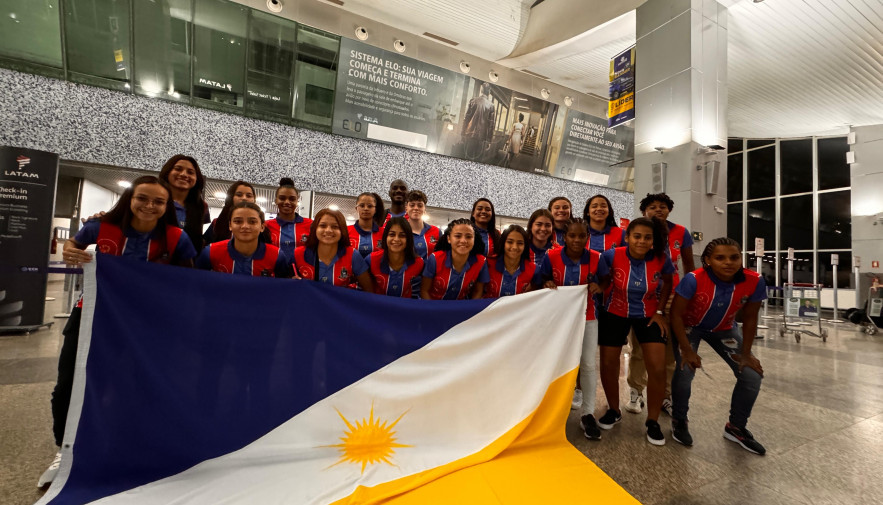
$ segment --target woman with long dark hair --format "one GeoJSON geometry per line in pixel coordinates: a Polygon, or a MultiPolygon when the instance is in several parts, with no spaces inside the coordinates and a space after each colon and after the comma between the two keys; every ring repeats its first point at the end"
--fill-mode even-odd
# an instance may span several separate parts
{"type": "Polygon", "coordinates": [[[356,208],[358,219],[353,225],[348,226],[348,235],[352,247],[357,250],[362,257],[366,258],[375,251],[379,250],[383,234],[383,227],[386,216],[386,211],[381,197],[375,193],[366,192],[361,194],[357,198],[356,208]]]}
{"type": "Polygon", "coordinates": [[[471,220],[460,218],[450,222],[436,247],[435,251],[427,257],[421,285],[421,298],[437,300],[477,299],[483,296],[484,285],[489,279],[486,258],[483,254],[485,247],[476,237],[476,232],[471,220]]]}
{"type": "Polygon", "coordinates": [[[276,246],[262,242],[261,237],[264,227],[264,214],[258,205],[252,202],[240,201],[233,206],[229,214],[228,232],[233,236],[229,239],[213,243],[205,247],[196,261],[197,268],[226,273],[253,276],[291,278],[291,261],[276,246]]]}
{"type": "Polygon", "coordinates": [[[599,194],[588,199],[583,210],[583,218],[589,225],[589,242],[587,247],[600,253],[606,250],[620,246],[622,242],[622,229],[617,225],[612,205],[606,196],[599,194]]]}
{"type": "Polygon", "coordinates": [[[531,290],[532,284],[536,283],[534,278],[537,270],[536,264],[530,260],[527,247],[528,233],[521,226],[512,225],[502,232],[500,241],[502,252],[495,258],[488,259],[489,280],[485,287],[484,298],[497,298],[503,296],[510,296],[527,292],[531,290]]]}
{"type": "Polygon", "coordinates": [[[489,258],[497,255],[496,251],[499,246],[500,233],[496,227],[496,216],[494,207],[491,201],[486,198],[479,198],[473,205],[470,219],[477,232],[479,238],[483,243],[483,255],[489,258]]]}
{"type": "Polygon", "coordinates": [[[171,192],[178,225],[187,232],[188,236],[198,251],[202,245],[203,225],[210,222],[209,211],[204,196],[205,179],[195,158],[180,154],[171,157],[163,166],[158,177],[167,183],[171,192]]]}
{"type": "Polygon", "coordinates": [[[564,196],[558,196],[551,199],[548,205],[548,209],[553,217],[553,227],[554,233],[553,237],[556,245],[564,246],[564,237],[568,224],[573,218],[572,210],[573,206],[570,200],[564,196]]]}
{"type": "Polygon", "coordinates": [[[538,209],[532,213],[528,221],[528,252],[530,260],[540,267],[548,251],[559,246],[555,242],[553,234],[553,215],[546,209],[538,209]]]}
{"type": "MultiPolygon", "coordinates": [[[[256,203],[256,192],[253,185],[245,181],[240,180],[233,183],[229,186],[227,191],[224,205],[218,217],[209,226],[203,236],[204,245],[230,239],[231,238],[230,219],[232,211],[235,205],[241,202],[256,203]]],[[[258,238],[265,243],[271,243],[271,238],[269,232],[265,229],[258,238]]]]}
{"type": "Polygon", "coordinates": [[[346,224],[344,216],[338,211],[323,209],[316,214],[310,228],[310,233],[305,245],[295,249],[293,266],[297,277],[343,287],[360,286],[363,291],[372,292],[374,287],[366,262],[351,246],[349,237],[346,232],[346,224]]]}
{"type": "Polygon", "coordinates": [[[424,260],[415,254],[413,234],[408,221],[401,217],[396,217],[389,220],[384,228],[381,243],[381,249],[372,253],[368,259],[369,267],[374,281],[375,293],[384,295],[408,298],[414,297],[412,292],[414,285],[419,286],[419,281],[424,265],[424,260]]]}

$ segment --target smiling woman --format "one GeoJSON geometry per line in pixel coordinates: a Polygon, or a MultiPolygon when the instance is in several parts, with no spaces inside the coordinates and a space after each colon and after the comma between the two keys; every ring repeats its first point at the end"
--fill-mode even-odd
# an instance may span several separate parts
{"type": "Polygon", "coordinates": [[[260,239],[264,228],[264,214],[254,202],[242,201],[235,204],[231,210],[228,228],[232,235],[231,239],[213,243],[204,249],[197,260],[196,266],[202,269],[220,272],[255,276],[288,278],[292,276],[289,258],[275,246],[263,243],[260,239]]]}

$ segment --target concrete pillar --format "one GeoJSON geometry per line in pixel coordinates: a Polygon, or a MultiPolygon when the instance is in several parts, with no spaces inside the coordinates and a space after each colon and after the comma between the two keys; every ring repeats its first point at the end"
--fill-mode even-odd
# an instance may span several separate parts
{"type": "Polygon", "coordinates": [[[707,146],[727,146],[727,10],[714,0],[649,0],[637,9],[636,36],[635,215],[639,215],[638,204],[646,194],[660,192],[658,175],[654,178],[654,164],[665,163],[664,191],[676,202],[670,220],[685,226],[692,232],[701,232],[704,239],[694,244],[694,254],[699,255],[709,240],[726,235],[726,150],[713,150],[707,146]],[[706,194],[706,166],[717,162],[718,175],[715,195],[706,194]]]}

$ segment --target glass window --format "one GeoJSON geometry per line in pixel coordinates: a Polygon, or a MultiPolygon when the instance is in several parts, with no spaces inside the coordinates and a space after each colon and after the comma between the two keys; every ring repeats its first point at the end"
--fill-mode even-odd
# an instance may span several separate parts
{"type": "MultiPolygon", "coordinates": [[[[775,280],[776,266],[775,267],[776,253],[767,253],[762,257],[761,268],[761,274],[768,286],[776,286],[775,280]]],[[[744,267],[757,272],[757,256],[752,253],[747,253],[747,264],[743,265],[744,267]]]]}
{"type": "Polygon", "coordinates": [[[818,139],[818,158],[819,190],[831,189],[850,186],[850,171],[848,163],[846,161],[846,154],[849,150],[849,146],[845,137],[818,139]]]}
{"type": "Polygon", "coordinates": [[[340,38],[335,35],[309,27],[299,26],[297,37],[296,85],[296,96],[294,116],[298,122],[330,128],[332,117],[340,38]]]}
{"type": "Polygon", "coordinates": [[[59,0],[4,0],[0,6],[0,55],[11,58],[58,68],[62,68],[62,56],[59,11],[59,0]]]}
{"type": "Polygon", "coordinates": [[[244,73],[246,58],[246,31],[248,16],[248,7],[224,0],[196,0],[194,16],[194,53],[193,98],[205,101],[199,105],[215,104],[230,107],[244,107],[244,73]]]}
{"type": "Polygon", "coordinates": [[[747,142],[747,148],[749,149],[769,145],[775,144],[775,139],[748,139],[747,142]]]}
{"type": "Polygon", "coordinates": [[[756,238],[764,238],[764,249],[775,250],[775,234],[776,224],[775,201],[774,199],[747,202],[747,232],[745,250],[754,250],[754,243],[756,238]]]}
{"type": "Polygon", "coordinates": [[[765,148],[753,151],[747,152],[748,160],[747,164],[748,174],[748,199],[771,197],[775,195],[775,146],[770,146],[765,148]]]}
{"type": "MultiPolygon", "coordinates": [[[[852,273],[852,251],[847,250],[832,252],[819,252],[818,257],[818,282],[824,286],[829,288],[833,287],[833,267],[831,263],[831,259],[833,255],[837,255],[839,262],[837,269],[838,288],[854,288],[854,276],[852,273]]],[[[842,304],[843,299],[838,296],[842,304]]]]}
{"type": "Polygon", "coordinates": [[[781,220],[780,225],[780,242],[782,250],[791,247],[795,249],[813,249],[814,226],[813,221],[813,202],[812,195],[803,195],[795,197],[781,198],[780,203],[781,220]]]}
{"type": "Polygon", "coordinates": [[[727,223],[727,236],[739,242],[744,247],[742,233],[743,229],[742,222],[742,216],[743,204],[740,203],[736,204],[728,204],[727,223]]]}
{"type": "Polygon", "coordinates": [[[247,107],[249,111],[271,114],[288,118],[292,109],[292,90],[296,27],[294,22],[258,11],[253,10],[249,30],[249,45],[247,79],[247,107]]]}
{"type": "Polygon", "coordinates": [[[743,200],[743,153],[729,155],[727,158],[727,200],[731,202],[743,200]]]}
{"type": "Polygon", "coordinates": [[[64,2],[65,26],[65,41],[68,71],[71,80],[120,89],[126,86],[130,78],[131,63],[129,2],[125,0],[68,0],[64,2]]]}
{"type": "Polygon", "coordinates": [[[134,1],[134,53],[135,65],[134,84],[136,93],[176,100],[188,101],[190,94],[191,46],[192,16],[191,0],[163,0],[159,1],[134,1]]]}
{"type": "Polygon", "coordinates": [[[780,149],[781,195],[809,192],[813,190],[812,177],[812,139],[802,139],[803,140],[780,141],[780,149]]]}
{"type": "MultiPolygon", "coordinates": [[[[810,252],[794,252],[795,259],[793,265],[793,279],[789,282],[796,283],[814,283],[813,273],[814,253],[810,252]]],[[[788,282],[788,267],[787,252],[779,253],[779,259],[780,283],[783,285],[788,282]]]]}
{"type": "Polygon", "coordinates": [[[728,138],[727,149],[728,154],[732,154],[743,150],[743,138],[728,138]]]}
{"type": "Polygon", "coordinates": [[[851,192],[847,190],[828,193],[819,193],[818,249],[846,249],[851,247],[851,192]]]}

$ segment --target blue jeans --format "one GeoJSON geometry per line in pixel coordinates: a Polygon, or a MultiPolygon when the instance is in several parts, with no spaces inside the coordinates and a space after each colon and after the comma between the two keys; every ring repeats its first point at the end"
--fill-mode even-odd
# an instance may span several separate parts
{"type": "MultiPolygon", "coordinates": [[[[729,421],[731,425],[740,428],[745,428],[755,402],[759,393],[762,376],[752,369],[745,366],[740,374],[738,370],[738,364],[732,356],[741,353],[742,341],[741,331],[735,328],[728,330],[714,332],[692,328],[688,333],[687,337],[693,350],[697,351],[701,340],[708,343],[732,369],[737,381],[732,394],[729,421]]],[[[672,382],[672,415],[674,419],[686,421],[691,393],[691,385],[696,372],[688,367],[681,368],[681,357],[679,348],[675,344],[674,351],[676,362],[676,367],[672,382]]]]}

